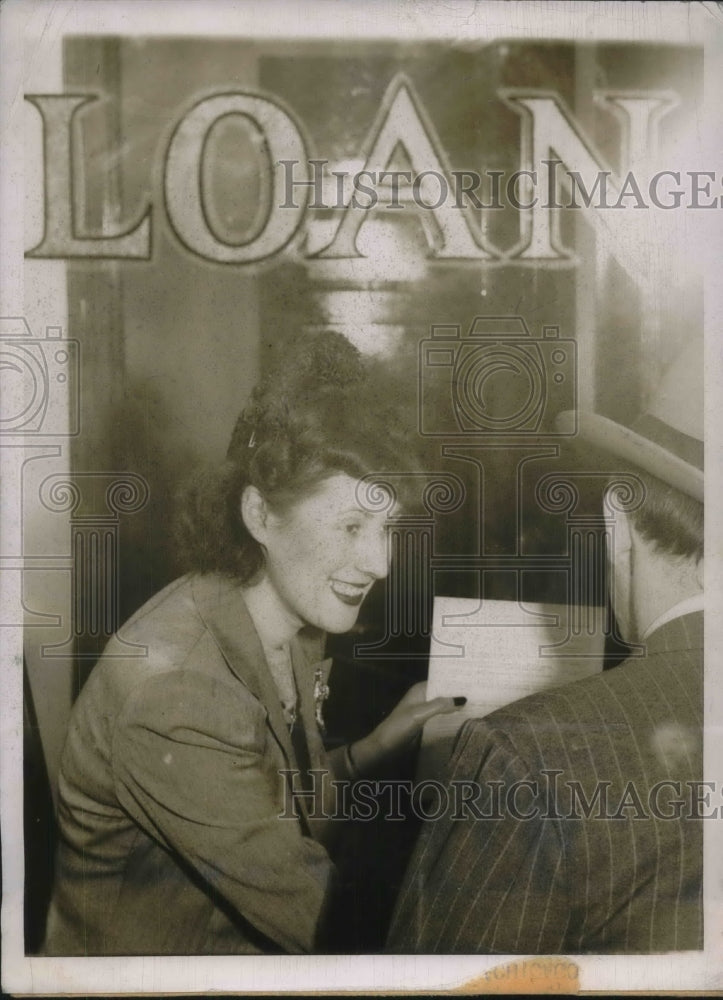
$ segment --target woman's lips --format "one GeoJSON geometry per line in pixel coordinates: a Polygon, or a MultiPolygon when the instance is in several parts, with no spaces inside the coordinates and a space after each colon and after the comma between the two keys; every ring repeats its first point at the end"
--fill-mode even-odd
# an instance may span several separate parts
{"type": "Polygon", "coordinates": [[[332,580],[331,585],[332,591],[339,600],[350,606],[359,606],[363,600],[367,589],[366,585],[362,586],[347,583],[342,581],[332,580]]]}

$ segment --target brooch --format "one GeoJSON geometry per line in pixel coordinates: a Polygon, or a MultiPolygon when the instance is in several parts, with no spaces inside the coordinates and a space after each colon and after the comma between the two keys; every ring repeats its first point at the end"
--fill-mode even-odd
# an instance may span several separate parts
{"type": "Polygon", "coordinates": [[[321,732],[325,732],[325,726],[323,718],[323,710],[324,702],[328,699],[330,692],[329,685],[325,682],[322,669],[318,667],[315,672],[313,693],[315,709],[315,716],[317,724],[321,732]]]}

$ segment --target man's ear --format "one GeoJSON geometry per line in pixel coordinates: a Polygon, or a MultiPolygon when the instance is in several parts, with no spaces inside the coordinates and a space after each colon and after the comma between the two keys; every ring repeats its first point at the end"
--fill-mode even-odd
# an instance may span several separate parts
{"type": "Polygon", "coordinates": [[[614,512],[613,542],[608,554],[610,561],[614,563],[616,556],[619,560],[623,555],[629,553],[632,548],[632,530],[629,517],[624,511],[618,509],[619,505],[613,489],[608,489],[605,495],[605,506],[607,510],[614,512]]]}
{"type": "Polygon", "coordinates": [[[637,629],[633,593],[633,538],[631,525],[628,515],[620,511],[612,491],[607,491],[605,498],[605,506],[608,511],[614,512],[614,521],[609,530],[608,539],[608,549],[610,596],[615,616],[623,637],[630,641],[635,639],[637,629]]]}
{"type": "Polygon", "coordinates": [[[698,561],[696,567],[696,579],[701,591],[704,591],[705,588],[704,583],[704,557],[701,557],[698,561]]]}
{"type": "Polygon", "coordinates": [[[247,485],[242,492],[240,506],[242,519],[251,536],[258,542],[263,545],[266,537],[266,532],[269,513],[268,507],[265,499],[258,489],[252,485],[247,485]]]}

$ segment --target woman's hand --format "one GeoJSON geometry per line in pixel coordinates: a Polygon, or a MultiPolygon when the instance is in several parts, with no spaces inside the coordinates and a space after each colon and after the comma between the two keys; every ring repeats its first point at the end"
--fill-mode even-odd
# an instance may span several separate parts
{"type": "Polygon", "coordinates": [[[465,698],[438,697],[430,701],[426,700],[426,682],[420,682],[411,687],[388,716],[367,736],[353,743],[349,749],[349,755],[355,771],[360,774],[370,771],[385,758],[406,749],[419,736],[426,721],[438,714],[446,714],[456,711],[466,702],[465,698]]]}

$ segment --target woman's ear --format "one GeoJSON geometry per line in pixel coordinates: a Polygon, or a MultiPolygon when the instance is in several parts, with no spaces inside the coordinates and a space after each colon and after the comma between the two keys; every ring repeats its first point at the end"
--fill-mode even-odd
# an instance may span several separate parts
{"type": "Polygon", "coordinates": [[[241,496],[240,508],[243,521],[251,536],[260,544],[264,544],[269,513],[266,500],[256,487],[248,484],[244,489],[241,496]]]}

